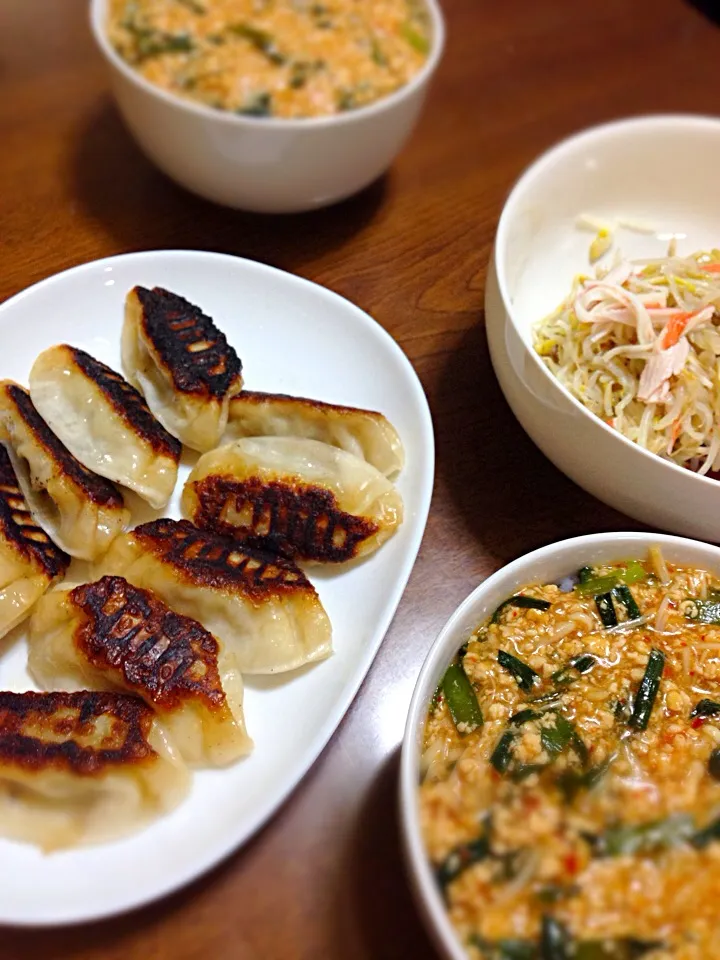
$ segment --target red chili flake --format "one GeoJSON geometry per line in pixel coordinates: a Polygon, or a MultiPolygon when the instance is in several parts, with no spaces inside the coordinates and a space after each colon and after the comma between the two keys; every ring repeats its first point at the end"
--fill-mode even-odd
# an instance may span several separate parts
{"type": "Polygon", "coordinates": [[[693,729],[698,729],[703,726],[707,718],[700,716],[696,716],[692,721],[691,725],[693,729]]]}
{"type": "Polygon", "coordinates": [[[670,677],[673,675],[674,671],[673,667],[669,664],[666,664],[663,673],[664,676],[670,677]]]}
{"type": "Polygon", "coordinates": [[[670,733],[665,733],[662,738],[665,743],[669,745],[673,743],[674,738],[674,734],[670,733]]]}
{"type": "Polygon", "coordinates": [[[495,781],[499,781],[501,780],[501,776],[498,772],[498,771],[493,768],[490,772],[491,779],[495,781]]]}
{"type": "Polygon", "coordinates": [[[523,803],[526,808],[532,810],[537,809],[540,805],[541,802],[538,796],[531,794],[527,794],[523,799],[523,803]]]}
{"type": "Polygon", "coordinates": [[[563,862],[566,873],[573,875],[577,873],[579,869],[579,860],[577,856],[573,851],[564,857],[563,862]]]}
{"type": "Polygon", "coordinates": [[[682,648],[683,647],[687,647],[687,642],[683,641],[681,643],[682,648]]]}

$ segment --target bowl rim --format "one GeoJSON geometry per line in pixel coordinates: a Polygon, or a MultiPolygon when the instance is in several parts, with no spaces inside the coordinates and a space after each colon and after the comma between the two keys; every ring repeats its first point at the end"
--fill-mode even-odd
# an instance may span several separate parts
{"type": "MultiPolygon", "coordinates": [[[[406,871],[414,897],[437,947],[451,960],[467,960],[467,955],[451,923],[441,894],[434,877],[421,835],[417,800],[420,755],[417,746],[417,729],[429,702],[427,687],[428,679],[448,656],[444,649],[452,636],[461,645],[458,632],[469,612],[483,595],[504,581],[520,574],[527,583],[533,579],[533,569],[547,561],[581,546],[591,547],[621,541],[627,544],[633,542],[646,547],[658,545],[667,550],[687,548],[698,549],[714,559],[720,571],[720,546],[685,537],[650,531],[612,531],[578,536],[547,544],[521,556],[501,567],[476,586],[455,609],[437,634],[425,658],[415,684],[405,726],[400,752],[400,774],[398,780],[398,800],[401,841],[406,871]]],[[[619,548],[618,559],[623,548],[619,548]]]]}
{"type": "Polygon", "coordinates": [[[715,132],[720,139],[720,119],[709,115],[688,113],[664,114],[634,115],[590,127],[565,137],[548,148],[525,168],[513,185],[503,207],[495,236],[494,257],[498,286],[505,313],[519,336],[527,355],[549,383],[595,426],[606,432],[633,453],[641,455],[661,469],[668,470],[693,482],[705,485],[707,489],[720,490],[720,480],[696,473],[644,448],[605,423],[603,419],[590,411],[556,378],[526,341],[522,329],[515,316],[505,269],[507,237],[518,206],[524,193],[536,178],[555,163],[565,154],[593,141],[624,134],[642,133],[649,129],[667,127],[703,128],[715,132]]]}
{"type": "Polygon", "coordinates": [[[136,87],[168,105],[190,114],[240,129],[277,130],[297,132],[334,126],[342,126],[389,111],[411,97],[429,82],[440,61],[444,50],[446,35],[445,21],[438,0],[423,0],[431,20],[432,30],[431,45],[427,58],[421,68],[408,82],[391,93],[369,104],[340,113],[308,118],[253,117],[215,109],[168,92],[147,80],[131,67],[115,50],[107,37],[105,28],[108,0],[91,0],[89,11],[90,26],[96,45],[108,63],[136,87]]]}

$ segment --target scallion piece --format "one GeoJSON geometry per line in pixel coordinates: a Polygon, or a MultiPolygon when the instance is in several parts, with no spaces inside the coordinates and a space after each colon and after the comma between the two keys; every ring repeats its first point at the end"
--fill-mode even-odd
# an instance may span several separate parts
{"type": "Polygon", "coordinates": [[[509,606],[518,608],[535,609],[543,611],[550,608],[551,603],[542,599],[524,595],[515,595],[504,601],[500,605],[495,611],[491,619],[491,623],[498,623],[503,610],[509,606]]]}
{"type": "Polygon", "coordinates": [[[611,628],[618,625],[617,613],[616,613],[611,592],[606,592],[595,596],[595,601],[603,626],[607,628],[611,628]]]}
{"type": "Polygon", "coordinates": [[[489,758],[489,762],[497,772],[502,775],[506,772],[512,759],[512,747],[515,736],[513,730],[505,730],[489,758]]]}
{"type": "Polygon", "coordinates": [[[498,651],[498,663],[513,675],[520,688],[524,691],[529,691],[535,683],[540,681],[539,675],[529,666],[512,654],[502,650],[498,651]]]}
{"type": "Polygon", "coordinates": [[[455,662],[448,667],[442,681],[442,688],[453,722],[461,735],[469,734],[482,725],[483,717],[475,692],[460,662],[455,662]]]}
{"type": "Polygon", "coordinates": [[[627,724],[634,729],[642,731],[647,728],[657,695],[665,663],[665,656],[658,648],[652,648],[649,657],[645,672],[636,696],[633,711],[627,724]]]}

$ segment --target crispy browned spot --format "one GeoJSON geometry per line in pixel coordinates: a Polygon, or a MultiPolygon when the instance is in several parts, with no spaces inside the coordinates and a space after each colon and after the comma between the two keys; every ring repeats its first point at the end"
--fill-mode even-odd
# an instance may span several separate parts
{"type": "Polygon", "coordinates": [[[323,488],[299,483],[266,482],[252,476],[244,481],[227,476],[211,475],[192,483],[199,503],[193,520],[199,526],[225,536],[232,536],[253,548],[266,550],[289,559],[296,558],[326,562],[343,562],[356,556],[361,543],[378,531],[378,524],[368,519],[352,515],[341,510],[333,493],[323,488]]]}
{"type": "Polygon", "coordinates": [[[144,331],[179,391],[207,398],[223,398],[240,379],[242,364],[235,351],[228,343],[225,336],[202,310],[180,296],[159,287],[149,290],[139,286],[133,289],[142,307],[142,323],[144,331]]]}
{"type": "Polygon", "coordinates": [[[150,698],[154,704],[166,710],[176,709],[191,699],[201,699],[212,709],[224,708],[225,698],[217,666],[219,647],[216,639],[195,620],[175,613],[150,592],[131,585],[122,577],[107,576],[96,582],[75,587],[70,594],[71,602],[85,614],[84,620],[75,631],[75,642],[90,663],[102,670],[113,668],[120,671],[128,684],[150,698]]]}
{"type": "Polygon", "coordinates": [[[18,551],[35,565],[40,567],[51,580],[65,574],[71,558],[58,548],[41,527],[35,524],[19,486],[6,449],[0,445],[0,532],[18,551]]]}
{"type": "Polygon", "coordinates": [[[273,394],[247,390],[242,390],[231,402],[231,418],[232,416],[232,407],[236,405],[240,408],[244,402],[259,406],[265,403],[278,401],[296,404],[309,409],[322,412],[344,414],[365,414],[375,417],[383,416],[376,411],[367,410],[362,408],[343,406],[313,399],[282,394],[273,394]]]}
{"type": "Polygon", "coordinates": [[[17,411],[37,441],[52,459],[59,473],[65,476],[82,489],[85,495],[95,503],[115,507],[122,507],[124,502],[120,493],[110,482],[89,470],[78,461],[54,434],[33,405],[28,391],[16,384],[7,384],[5,388],[17,411]]]}
{"type": "Polygon", "coordinates": [[[147,740],[154,717],[153,710],[137,697],[123,694],[82,691],[73,693],[62,692],[46,693],[0,693],[0,767],[11,765],[37,771],[52,769],[68,770],[80,775],[100,775],[108,768],[142,762],[157,755],[147,740]]]}
{"type": "Polygon", "coordinates": [[[226,589],[253,600],[262,601],[273,595],[286,595],[290,593],[305,593],[316,595],[314,588],[304,574],[295,564],[246,547],[206,531],[200,530],[187,520],[160,519],[137,527],[131,534],[142,548],[153,554],[165,563],[173,566],[177,572],[196,585],[226,589]]]}
{"type": "Polygon", "coordinates": [[[152,414],[141,394],[119,374],[84,351],[74,347],[66,346],[80,370],[96,384],[116,413],[159,454],[163,454],[179,462],[182,447],[181,442],[171,435],[152,414]]]}

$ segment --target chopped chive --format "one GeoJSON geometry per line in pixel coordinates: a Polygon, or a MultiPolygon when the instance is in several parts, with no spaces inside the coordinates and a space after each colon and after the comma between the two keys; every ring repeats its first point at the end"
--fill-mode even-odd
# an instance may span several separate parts
{"type": "Polygon", "coordinates": [[[635,620],[640,618],[641,614],[636,602],[628,586],[624,584],[619,584],[613,591],[614,596],[625,608],[628,620],[635,620]]]}
{"type": "Polygon", "coordinates": [[[686,842],[694,842],[697,835],[692,817],[687,814],[673,814],[664,819],[635,825],[619,825],[611,827],[593,841],[594,852],[597,856],[606,857],[642,854],[648,854],[674,847],[686,842]]]}
{"type": "Polygon", "coordinates": [[[656,648],[652,648],[649,657],[645,672],[636,697],[633,712],[628,722],[628,726],[641,731],[647,728],[657,695],[665,663],[665,655],[656,648]]]}
{"type": "Polygon", "coordinates": [[[507,770],[512,759],[512,746],[515,735],[512,730],[506,730],[500,738],[490,757],[489,762],[500,775],[504,774],[507,770]]]}
{"type": "Polygon", "coordinates": [[[550,608],[551,603],[541,599],[520,594],[513,596],[504,601],[499,606],[495,611],[491,619],[491,623],[498,623],[500,620],[500,614],[506,607],[510,606],[520,608],[537,609],[543,611],[550,608]]]}
{"type": "Polygon", "coordinates": [[[474,690],[461,664],[456,661],[448,667],[441,683],[442,689],[453,721],[461,736],[472,732],[483,724],[483,715],[474,690]]]}
{"type": "Polygon", "coordinates": [[[533,710],[528,708],[529,709],[524,709],[513,715],[509,719],[509,723],[518,726],[535,719],[541,718],[542,714],[533,710]]]}
{"type": "Polygon", "coordinates": [[[704,600],[693,598],[687,598],[686,604],[690,605],[684,607],[684,614],[686,618],[699,623],[720,625],[720,598],[715,596],[704,600]]]}
{"type": "Polygon", "coordinates": [[[642,563],[637,560],[632,560],[627,563],[624,571],[620,575],[623,582],[627,585],[631,585],[634,583],[639,582],[647,578],[647,573],[642,563]]]}
{"type": "Polygon", "coordinates": [[[477,935],[471,935],[468,941],[468,945],[476,947],[487,960],[537,960],[536,946],[533,942],[514,939],[506,939],[494,941],[489,941],[477,935]]]}
{"type": "Polygon", "coordinates": [[[555,716],[555,722],[553,726],[549,727],[543,727],[540,733],[542,746],[550,756],[556,756],[563,752],[570,744],[575,733],[575,729],[572,723],[565,717],[558,712],[555,716]]]}
{"type": "Polygon", "coordinates": [[[476,863],[488,858],[491,854],[488,834],[485,832],[475,840],[460,845],[452,850],[438,868],[436,872],[436,879],[443,890],[466,869],[476,863]]]}
{"type": "Polygon", "coordinates": [[[574,885],[570,886],[554,883],[548,883],[535,892],[535,896],[541,903],[548,904],[553,904],[563,900],[575,896],[580,892],[580,888],[574,885]]]}
{"type": "Polygon", "coordinates": [[[519,764],[513,767],[509,774],[511,780],[515,783],[520,783],[533,774],[543,772],[550,764],[528,763],[530,764],[519,764]]]}
{"type": "Polygon", "coordinates": [[[575,955],[571,936],[567,928],[552,916],[544,915],[541,922],[540,955],[541,960],[569,960],[575,955]]]}
{"type": "Polygon", "coordinates": [[[236,110],[237,114],[241,115],[259,117],[265,117],[270,116],[272,112],[271,105],[271,95],[266,92],[262,92],[253,96],[243,107],[236,110]]]}
{"type": "Polygon", "coordinates": [[[706,698],[700,700],[692,710],[690,716],[691,719],[698,717],[706,718],[720,714],[720,703],[706,698]]]}
{"type": "Polygon", "coordinates": [[[513,675],[520,688],[524,691],[529,691],[540,678],[538,674],[533,669],[518,658],[506,651],[500,650],[498,653],[498,663],[513,675]]]}
{"type": "Polygon", "coordinates": [[[590,671],[598,661],[598,658],[591,654],[582,654],[572,659],[571,662],[572,667],[580,674],[584,674],[590,671]]]}
{"type": "Polygon", "coordinates": [[[402,34],[405,39],[416,52],[424,55],[428,53],[430,48],[430,41],[409,22],[405,22],[401,27],[402,34]]]}
{"type": "Polygon", "coordinates": [[[553,706],[559,704],[561,699],[561,691],[555,690],[534,697],[528,698],[528,701],[535,704],[542,705],[545,709],[549,709],[553,706]]]}
{"type": "Polygon", "coordinates": [[[599,577],[594,577],[587,580],[579,582],[575,589],[578,594],[582,596],[595,596],[608,593],[620,583],[620,576],[616,573],[599,577]]]}
{"type": "Polygon", "coordinates": [[[612,597],[612,592],[606,592],[608,593],[598,594],[595,598],[597,609],[604,627],[611,628],[618,625],[618,621],[612,597]]]}
{"type": "Polygon", "coordinates": [[[705,827],[698,831],[691,837],[690,841],[695,848],[700,849],[705,849],[711,842],[720,840],[720,818],[711,822],[705,827]]]}
{"type": "Polygon", "coordinates": [[[565,798],[570,803],[581,790],[591,790],[602,778],[609,768],[610,760],[603,763],[582,772],[571,768],[566,770],[558,777],[557,783],[565,798]]]}
{"type": "Polygon", "coordinates": [[[232,33],[247,40],[254,48],[260,52],[272,63],[276,65],[284,65],[287,61],[287,57],[279,51],[271,34],[246,23],[239,23],[228,25],[227,30],[232,33]]]}
{"type": "Polygon", "coordinates": [[[577,944],[573,956],[574,960],[640,960],[646,953],[660,949],[665,945],[659,941],[652,942],[638,940],[634,938],[607,939],[588,941],[577,944]]]}
{"type": "Polygon", "coordinates": [[[588,566],[583,566],[578,572],[578,580],[580,584],[584,584],[590,581],[593,577],[593,571],[592,567],[588,566]]]}
{"type": "Polygon", "coordinates": [[[578,674],[583,674],[589,672],[599,660],[593,654],[581,654],[571,659],[568,664],[551,675],[551,681],[560,686],[572,683],[575,678],[573,671],[577,671],[578,674]]]}

